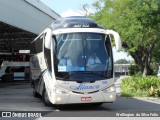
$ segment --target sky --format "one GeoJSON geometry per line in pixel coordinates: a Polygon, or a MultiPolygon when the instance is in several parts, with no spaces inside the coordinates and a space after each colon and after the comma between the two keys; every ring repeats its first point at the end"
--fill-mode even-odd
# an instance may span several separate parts
{"type": "MultiPolygon", "coordinates": [[[[41,0],[41,2],[42,2],[48,6],[53,10],[59,14],[63,17],[71,16],[84,15],[83,8],[82,10],[83,6],[83,5],[87,4],[88,5],[88,9],[91,13],[94,12],[95,12],[94,7],[91,5],[96,1],[98,0],[41,0]]],[[[114,61],[118,61],[116,60],[120,59],[133,60],[131,56],[128,56],[128,54],[123,52],[116,52],[115,48],[113,48],[114,57],[114,61]]]]}
{"type": "Polygon", "coordinates": [[[87,4],[92,12],[93,9],[92,4],[93,3],[98,0],[40,0],[56,12],[63,16],[63,14],[67,12],[67,11],[74,13],[71,11],[74,11],[78,13],[81,13],[83,9],[82,10],[83,6],[83,5],[87,4]]]}

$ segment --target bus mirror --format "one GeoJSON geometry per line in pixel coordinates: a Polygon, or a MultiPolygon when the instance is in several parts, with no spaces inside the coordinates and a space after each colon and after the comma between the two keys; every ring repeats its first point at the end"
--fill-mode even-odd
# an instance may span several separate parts
{"type": "Polygon", "coordinates": [[[45,40],[45,48],[50,49],[51,49],[51,40],[47,40],[46,42],[45,40]]]}
{"type": "Polygon", "coordinates": [[[51,49],[51,31],[52,30],[48,29],[46,31],[45,38],[44,42],[45,40],[45,48],[50,49],[51,49]]]}
{"type": "Polygon", "coordinates": [[[108,34],[112,34],[114,37],[116,48],[117,51],[120,51],[122,48],[121,40],[119,34],[116,32],[112,30],[108,30],[107,32],[108,34]]]}

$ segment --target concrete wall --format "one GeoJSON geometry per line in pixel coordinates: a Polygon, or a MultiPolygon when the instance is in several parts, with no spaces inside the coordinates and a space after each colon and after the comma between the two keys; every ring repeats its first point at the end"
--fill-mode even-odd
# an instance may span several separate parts
{"type": "Polygon", "coordinates": [[[18,28],[20,28],[33,33],[38,34],[44,30],[47,26],[51,24],[54,20],[59,18],[59,15],[54,13],[54,11],[53,11],[46,6],[38,0],[0,0],[0,21],[4,22],[5,23],[9,24],[18,28]]]}

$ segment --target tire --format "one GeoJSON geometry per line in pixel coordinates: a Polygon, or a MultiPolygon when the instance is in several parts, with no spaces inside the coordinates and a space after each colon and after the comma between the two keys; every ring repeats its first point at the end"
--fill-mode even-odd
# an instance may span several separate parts
{"type": "Polygon", "coordinates": [[[33,87],[33,92],[32,92],[34,97],[39,98],[40,96],[38,92],[36,92],[34,84],[34,81],[32,79],[31,84],[32,89],[33,87]]]}
{"type": "Polygon", "coordinates": [[[33,89],[34,87],[34,81],[32,79],[30,80],[31,86],[33,89]]]}
{"type": "Polygon", "coordinates": [[[42,100],[45,106],[52,106],[52,104],[49,99],[46,89],[44,88],[42,95],[42,100]]]}
{"type": "Polygon", "coordinates": [[[36,91],[34,87],[33,90],[33,96],[37,98],[41,97],[40,96],[36,91]]]}

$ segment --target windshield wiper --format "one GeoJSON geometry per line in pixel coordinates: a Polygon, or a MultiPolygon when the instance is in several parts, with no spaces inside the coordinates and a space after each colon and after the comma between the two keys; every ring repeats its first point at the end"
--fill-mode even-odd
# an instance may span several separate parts
{"type": "Polygon", "coordinates": [[[108,78],[106,79],[111,78],[100,74],[90,72],[92,73],[89,73],[95,75],[106,78],[108,78]]]}
{"type": "Polygon", "coordinates": [[[93,72],[87,71],[84,72],[83,70],[83,72],[79,71],[77,71],[63,78],[60,79],[66,79],[76,74],[91,74],[102,77],[106,78],[110,78],[103,75],[99,74],[93,72]]]}
{"type": "Polygon", "coordinates": [[[72,73],[69,75],[63,78],[64,79],[66,79],[74,75],[75,74],[79,73],[83,73],[85,72],[75,71],[76,72],[72,73]]]}

